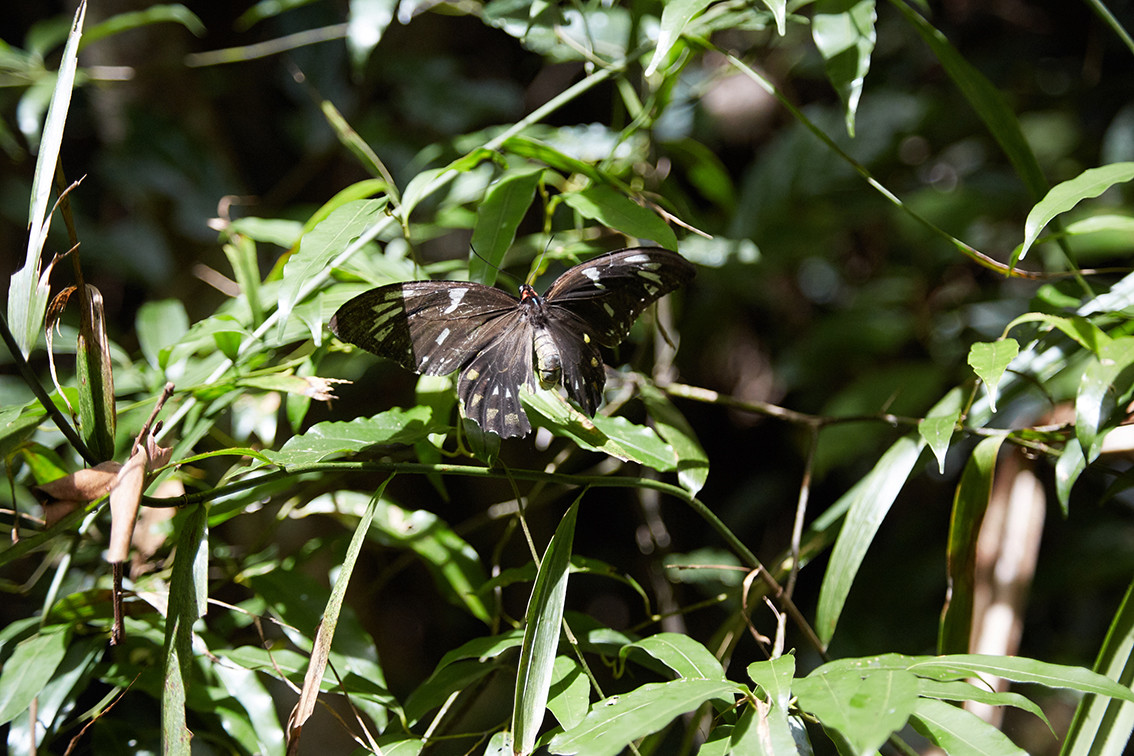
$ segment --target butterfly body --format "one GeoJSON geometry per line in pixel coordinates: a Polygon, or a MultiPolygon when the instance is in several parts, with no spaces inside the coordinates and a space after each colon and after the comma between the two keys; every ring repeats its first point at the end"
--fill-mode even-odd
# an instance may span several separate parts
{"type": "Polygon", "coordinates": [[[606,376],[598,345],[615,346],[624,339],[635,320],[649,304],[692,279],[695,268],[676,253],[659,248],[642,247],[614,251],[571,268],[556,279],[542,298],[528,283],[521,286],[519,299],[498,289],[473,282],[415,281],[392,284],[367,291],[344,304],[330,321],[329,328],[342,339],[390,359],[415,372],[442,375],[460,370],[457,389],[464,416],[474,419],[484,429],[504,437],[527,435],[531,427],[519,401],[520,386],[535,391],[537,380],[545,389],[562,382],[569,397],[592,417],[601,401],[606,376]]]}

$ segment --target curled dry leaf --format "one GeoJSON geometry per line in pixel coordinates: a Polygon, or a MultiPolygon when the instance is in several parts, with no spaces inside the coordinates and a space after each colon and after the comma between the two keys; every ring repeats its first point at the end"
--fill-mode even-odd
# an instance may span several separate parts
{"type": "Polygon", "coordinates": [[[32,489],[33,493],[44,508],[45,523],[50,527],[79,506],[107,495],[113,486],[122,465],[114,461],[108,461],[91,468],[84,469],[32,489]]]}

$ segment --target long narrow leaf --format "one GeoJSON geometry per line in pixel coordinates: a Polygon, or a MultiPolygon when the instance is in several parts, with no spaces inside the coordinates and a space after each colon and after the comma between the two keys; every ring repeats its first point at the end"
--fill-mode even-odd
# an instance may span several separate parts
{"type": "Polygon", "coordinates": [[[78,7],[60,64],[58,75],[45,123],[34,175],[28,223],[29,235],[24,266],[12,276],[9,287],[8,308],[9,326],[23,354],[28,355],[41,330],[48,300],[48,284],[40,272],[40,261],[49,226],[47,210],[59,155],[77,67],[77,57],[87,3],[83,0],[78,7]]]}
{"type": "Polygon", "coordinates": [[[882,457],[871,472],[832,506],[838,508],[849,499],[847,515],[834,547],[820,593],[816,624],[816,631],[824,644],[830,641],[854,579],[865,555],[878,529],[921,454],[924,444],[920,437],[908,436],[897,441],[882,457]]]}
{"type": "MultiPolygon", "coordinates": [[[[1120,756],[1126,752],[1134,727],[1134,703],[1090,693],[1081,700],[1061,751],[1061,756],[1120,756]]],[[[1128,687],[1134,686],[1134,583],[1131,583],[1114,618],[1095,664],[1094,670],[1128,687]]]]}
{"type": "Polygon", "coordinates": [[[577,499],[566,512],[555,533],[540,564],[526,614],[526,626],[517,675],[513,717],[513,733],[516,753],[529,754],[534,750],[537,734],[544,718],[561,627],[575,526],[579,503],[577,499]]]}

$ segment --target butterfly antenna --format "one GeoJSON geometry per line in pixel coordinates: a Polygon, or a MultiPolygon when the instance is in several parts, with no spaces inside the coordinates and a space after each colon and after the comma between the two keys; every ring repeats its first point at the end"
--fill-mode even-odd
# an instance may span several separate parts
{"type": "Polygon", "coordinates": [[[503,275],[514,280],[516,278],[509,273],[493,263],[477,251],[470,243],[470,249],[476,257],[482,260],[485,264],[494,269],[503,275]]]}

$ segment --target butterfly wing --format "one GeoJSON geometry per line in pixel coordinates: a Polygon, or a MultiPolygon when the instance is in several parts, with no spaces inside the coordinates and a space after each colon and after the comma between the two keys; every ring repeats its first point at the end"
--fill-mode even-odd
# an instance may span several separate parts
{"type": "Polygon", "coordinates": [[[344,304],[331,319],[328,327],[340,338],[419,373],[443,375],[459,369],[458,394],[464,415],[478,422],[483,429],[505,437],[525,435],[531,428],[518,399],[522,383],[534,388],[532,354],[533,332],[516,298],[494,288],[474,283],[438,281],[416,281],[388,285],[365,292],[344,304]]]}
{"type": "Polygon", "coordinates": [[[533,363],[533,327],[521,312],[516,310],[491,322],[488,327],[481,329],[485,336],[475,354],[463,369],[459,377],[457,389],[463,415],[476,421],[483,430],[493,432],[503,438],[526,435],[532,429],[520,402],[519,393],[521,385],[535,391],[533,363]]]}
{"type": "Polygon", "coordinates": [[[602,394],[605,383],[605,368],[601,354],[594,340],[589,334],[589,326],[569,310],[552,310],[548,327],[559,352],[562,372],[562,382],[569,397],[579,405],[587,415],[593,417],[602,399],[602,394]]]}
{"type": "Polygon", "coordinates": [[[557,341],[563,329],[585,327],[581,333],[606,346],[615,346],[623,340],[640,314],[657,299],[687,283],[695,275],[695,268],[677,253],[657,247],[638,247],[614,251],[570,268],[551,285],[544,297],[557,341]],[[568,318],[565,313],[570,313],[575,318],[568,318]]]}
{"type": "MultiPolygon", "coordinates": [[[[329,322],[330,330],[340,338],[373,353],[394,360],[408,370],[433,375],[445,375],[462,367],[478,354],[492,338],[484,330],[517,310],[518,300],[498,289],[474,283],[442,281],[412,281],[388,285],[370,290],[348,301],[335,314],[329,322]]],[[[499,327],[510,328],[510,322],[503,322],[499,327]]]]}

